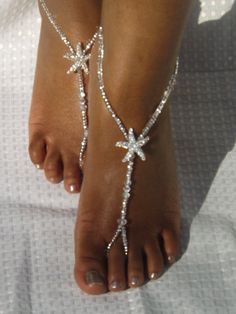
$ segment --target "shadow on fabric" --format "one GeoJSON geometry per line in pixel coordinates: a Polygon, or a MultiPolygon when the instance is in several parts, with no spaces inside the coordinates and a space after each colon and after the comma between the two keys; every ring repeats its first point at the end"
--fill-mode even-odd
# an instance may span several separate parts
{"type": "Polygon", "coordinates": [[[179,76],[179,82],[172,101],[172,119],[177,155],[179,177],[181,184],[183,208],[182,212],[183,222],[182,242],[183,252],[187,249],[192,221],[200,210],[204,202],[219,167],[228,152],[232,150],[236,140],[236,14],[236,1],[228,13],[218,20],[210,21],[198,24],[198,19],[200,12],[200,2],[196,1],[188,22],[182,46],[180,61],[181,68],[179,76]]]}

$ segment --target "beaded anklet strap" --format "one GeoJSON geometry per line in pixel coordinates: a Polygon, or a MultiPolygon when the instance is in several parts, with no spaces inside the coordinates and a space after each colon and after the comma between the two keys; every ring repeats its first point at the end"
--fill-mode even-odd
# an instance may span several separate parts
{"type": "Polygon", "coordinates": [[[176,83],[176,79],[178,71],[179,62],[177,58],[175,70],[171,77],[168,85],[161,99],[154,112],[144,127],[140,135],[136,137],[132,128],[126,129],[124,125],[112,107],[111,103],[110,103],[105,91],[103,72],[104,46],[103,31],[101,26],[98,33],[99,48],[98,55],[98,67],[97,72],[101,96],[107,109],[111,115],[125,139],[125,141],[120,141],[115,144],[116,147],[120,147],[127,150],[127,153],[121,162],[127,163],[127,170],[124,182],[120,217],[117,221],[118,225],[113,237],[107,247],[108,252],[121,234],[125,254],[128,255],[128,250],[127,227],[128,223],[127,218],[129,201],[132,191],[133,182],[132,181],[132,177],[134,166],[136,156],[140,157],[142,161],[146,160],[145,154],[143,150],[143,147],[151,138],[147,135],[156,122],[158,117],[162,111],[176,83]]]}
{"type": "Polygon", "coordinates": [[[78,76],[79,92],[80,108],[82,117],[83,131],[83,138],[81,144],[80,154],[79,159],[81,169],[83,165],[83,159],[85,151],[87,146],[88,130],[88,109],[85,90],[84,82],[83,77],[84,72],[87,76],[89,73],[88,61],[91,55],[90,51],[96,40],[98,33],[97,31],[90,40],[84,45],[80,42],[77,45],[75,49],[61,29],[61,27],[57,24],[55,19],[49,10],[46,4],[45,0],[39,0],[40,3],[49,21],[64,43],[68,47],[69,51],[63,57],[67,59],[73,63],[67,72],[67,74],[73,73],[77,73],[78,76]]]}

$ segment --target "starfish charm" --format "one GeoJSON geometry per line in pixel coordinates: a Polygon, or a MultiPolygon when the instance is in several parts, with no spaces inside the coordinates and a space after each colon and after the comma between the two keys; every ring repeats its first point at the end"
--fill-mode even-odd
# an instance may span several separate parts
{"type": "Polygon", "coordinates": [[[131,160],[135,155],[136,153],[141,159],[141,160],[145,161],[146,159],[145,155],[141,147],[145,145],[149,140],[150,139],[148,136],[144,138],[141,134],[138,138],[137,140],[135,137],[134,132],[132,128],[129,129],[128,137],[128,141],[126,142],[120,141],[116,143],[116,147],[120,147],[128,150],[127,154],[125,156],[122,161],[122,162],[126,162],[131,160]]]}
{"type": "Polygon", "coordinates": [[[64,55],[64,58],[74,62],[73,64],[67,72],[67,74],[69,74],[73,72],[75,73],[76,72],[79,70],[83,70],[88,76],[89,72],[89,71],[87,63],[90,57],[90,54],[86,54],[86,49],[83,49],[81,43],[79,42],[76,47],[76,50],[73,52],[69,52],[64,55]]]}

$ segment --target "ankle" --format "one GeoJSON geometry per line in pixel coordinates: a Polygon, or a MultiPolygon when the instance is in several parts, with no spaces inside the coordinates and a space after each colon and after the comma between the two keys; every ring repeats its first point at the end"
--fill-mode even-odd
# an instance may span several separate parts
{"type": "Polygon", "coordinates": [[[115,111],[125,124],[127,128],[132,127],[139,132],[141,131],[145,123],[153,113],[161,99],[170,79],[170,78],[174,71],[176,59],[174,59],[174,62],[168,64],[160,63],[160,68],[154,71],[152,70],[147,71],[139,68],[140,74],[132,74],[133,70],[133,67],[126,71],[120,72],[117,77],[113,71],[113,64],[108,60],[104,62],[104,78],[107,95],[115,111]],[[156,72],[150,74],[151,71],[156,72]]]}

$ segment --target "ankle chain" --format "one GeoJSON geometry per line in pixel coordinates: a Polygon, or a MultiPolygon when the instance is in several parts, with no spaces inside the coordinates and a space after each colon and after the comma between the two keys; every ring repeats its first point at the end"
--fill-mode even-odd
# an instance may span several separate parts
{"type": "Polygon", "coordinates": [[[68,47],[69,51],[63,57],[67,59],[73,62],[73,63],[67,72],[67,74],[73,73],[77,73],[78,78],[79,90],[80,109],[82,117],[83,131],[83,138],[81,144],[80,154],[79,159],[80,166],[82,169],[84,154],[87,146],[88,130],[88,108],[87,104],[83,74],[84,72],[87,76],[89,73],[88,61],[91,55],[90,51],[96,40],[98,33],[97,31],[90,40],[84,45],[79,41],[75,49],[61,29],[61,27],[57,24],[55,19],[52,14],[49,10],[46,4],[45,0],[39,0],[40,3],[49,21],[64,43],[68,47]]]}
{"type": "Polygon", "coordinates": [[[146,160],[145,154],[141,148],[151,139],[147,135],[156,122],[158,117],[162,111],[162,110],[175,86],[177,74],[178,73],[179,61],[177,57],[175,70],[171,77],[167,87],[162,97],[160,102],[157,106],[156,109],[146,124],[141,133],[136,139],[133,129],[131,128],[127,131],[124,125],[113,109],[106,94],[105,89],[103,75],[104,44],[102,27],[100,27],[98,34],[99,49],[98,52],[98,67],[97,71],[100,93],[106,107],[120,130],[124,136],[126,141],[119,141],[114,145],[128,150],[122,162],[128,162],[126,176],[124,183],[122,199],[121,212],[120,217],[117,222],[118,224],[117,229],[113,237],[107,247],[108,252],[121,234],[125,255],[129,254],[128,253],[127,226],[128,222],[127,219],[128,209],[128,205],[132,190],[132,176],[134,168],[134,164],[136,155],[140,157],[142,161],[146,160]]]}

